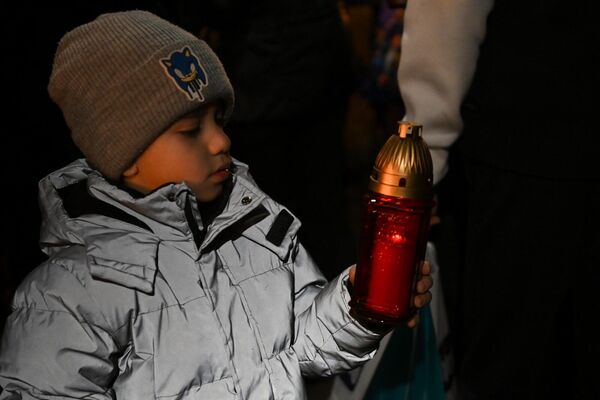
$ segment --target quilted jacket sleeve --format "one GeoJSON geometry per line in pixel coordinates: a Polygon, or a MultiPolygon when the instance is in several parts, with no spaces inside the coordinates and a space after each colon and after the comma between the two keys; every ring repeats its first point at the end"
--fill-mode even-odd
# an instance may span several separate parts
{"type": "Polygon", "coordinates": [[[52,398],[115,399],[114,394],[109,387],[118,371],[114,363],[117,349],[110,334],[98,324],[93,305],[80,281],[62,266],[46,265],[39,268],[23,282],[14,298],[12,314],[8,317],[0,348],[0,400],[48,399],[52,398]]]}
{"type": "Polygon", "coordinates": [[[348,268],[328,284],[303,247],[298,245],[295,260],[295,310],[296,314],[294,351],[298,357],[303,375],[310,376],[327,376],[349,370],[371,359],[376,350],[382,335],[370,331],[358,323],[349,313],[350,296],[347,290],[348,268]]]}

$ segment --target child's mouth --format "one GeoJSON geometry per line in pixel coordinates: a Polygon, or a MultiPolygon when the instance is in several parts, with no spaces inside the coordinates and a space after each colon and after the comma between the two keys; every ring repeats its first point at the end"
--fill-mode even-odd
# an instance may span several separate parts
{"type": "Polygon", "coordinates": [[[217,183],[220,183],[224,181],[229,178],[230,174],[230,170],[229,165],[225,165],[217,170],[216,172],[212,173],[209,177],[211,180],[217,183]]]}

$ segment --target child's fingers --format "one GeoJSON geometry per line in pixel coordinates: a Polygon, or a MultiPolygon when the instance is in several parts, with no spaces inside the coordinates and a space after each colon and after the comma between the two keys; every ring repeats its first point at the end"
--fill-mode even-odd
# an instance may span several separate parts
{"type": "Polygon", "coordinates": [[[426,276],[421,277],[419,281],[417,283],[417,288],[416,286],[417,292],[418,294],[426,293],[433,285],[433,279],[428,275],[424,275],[426,276]]]}
{"type": "Polygon", "coordinates": [[[431,292],[426,292],[426,293],[415,296],[414,300],[414,304],[416,308],[421,308],[431,302],[432,296],[431,292]]]}
{"type": "Polygon", "coordinates": [[[424,275],[429,275],[431,272],[431,267],[429,262],[428,261],[424,261],[421,268],[421,274],[424,275]]]}
{"type": "Polygon", "coordinates": [[[354,286],[355,272],[356,268],[355,264],[354,267],[353,265],[349,271],[349,279],[350,283],[354,286]]]}
{"type": "Polygon", "coordinates": [[[413,318],[409,320],[407,324],[409,328],[413,328],[417,326],[420,319],[418,311],[413,318]]]}

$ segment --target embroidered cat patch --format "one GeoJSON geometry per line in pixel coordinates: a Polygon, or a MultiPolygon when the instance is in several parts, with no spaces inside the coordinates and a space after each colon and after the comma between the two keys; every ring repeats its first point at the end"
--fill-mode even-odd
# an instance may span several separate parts
{"type": "Polygon", "coordinates": [[[177,86],[179,90],[187,94],[190,100],[194,100],[203,101],[202,88],[208,84],[206,73],[201,65],[197,56],[191,51],[189,47],[184,47],[183,49],[174,51],[170,54],[169,58],[164,58],[160,60],[165,71],[177,86]]]}

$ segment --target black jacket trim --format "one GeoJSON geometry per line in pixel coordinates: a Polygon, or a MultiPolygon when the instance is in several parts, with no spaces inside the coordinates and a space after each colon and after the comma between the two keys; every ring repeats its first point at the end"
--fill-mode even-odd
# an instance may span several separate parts
{"type": "Polygon", "coordinates": [[[152,233],[153,231],[146,223],[135,217],[116,207],[91,196],[87,190],[87,182],[83,180],[65,187],[57,190],[62,200],[64,209],[70,218],[77,218],[83,215],[101,215],[137,226],[152,233]]]}
{"type": "Polygon", "coordinates": [[[255,208],[231,226],[219,234],[203,249],[202,253],[207,253],[218,248],[226,242],[232,240],[234,240],[242,235],[242,233],[252,226],[257,224],[271,214],[267,210],[262,204],[255,208]]]}
{"type": "Polygon", "coordinates": [[[294,219],[292,215],[288,211],[284,209],[278,214],[269,231],[266,236],[267,240],[276,246],[280,246],[282,242],[294,219]]]}

